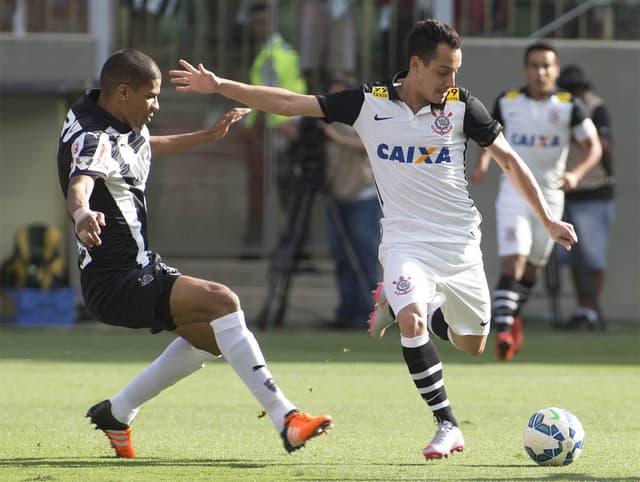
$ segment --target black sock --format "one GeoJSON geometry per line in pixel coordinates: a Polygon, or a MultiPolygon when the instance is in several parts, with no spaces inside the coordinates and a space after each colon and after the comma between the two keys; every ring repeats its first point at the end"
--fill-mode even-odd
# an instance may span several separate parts
{"type": "Polygon", "coordinates": [[[513,323],[513,319],[519,308],[519,303],[521,286],[513,277],[502,275],[499,280],[493,294],[492,307],[492,323],[498,332],[509,331],[513,323]]]}
{"type": "Polygon", "coordinates": [[[439,338],[445,341],[449,341],[448,330],[449,326],[446,322],[443,315],[442,311],[439,307],[433,314],[428,324],[429,331],[435,335],[439,338]]]}
{"type": "Polygon", "coordinates": [[[534,287],[536,280],[530,280],[522,279],[516,283],[517,289],[519,294],[518,307],[514,315],[517,316],[526,302],[527,302],[533,287],[534,287]]]}
{"type": "Polygon", "coordinates": [[[420,346],[414,346],[414,342],[419,338],[412,338],[408,339],[403,337],[401,340],[403,356],[415,385],[422,397],[431,409],[438,422],[447,420],[457,427],[457,421],[453,414],[444,385],[441,360],[434,343],[430,340],[420,346]]]}

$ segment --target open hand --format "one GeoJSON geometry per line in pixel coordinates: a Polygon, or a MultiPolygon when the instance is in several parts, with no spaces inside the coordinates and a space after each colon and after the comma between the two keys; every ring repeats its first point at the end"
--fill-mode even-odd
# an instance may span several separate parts
{"type": "Polygon", "coordinates": [[[220,140],[226,135],[229,130],[230,126],[241,119],[252,110],[248,108],[233,108],[225,113],[222,117],[219,118],[216,122],[209,130],[213,140],[220,140]]]}
{"type": "Polygon", "coordinates": [[[184,59],[180,59],[179,63],[185,70],[170,70],[171,79],[171,83],[177,84],[176,91],[186,92],[209,93],[216,93],[220,87],[222,81],[214,73],[206,69],[202,63],[199,63],[197,69],[184,59]]]}

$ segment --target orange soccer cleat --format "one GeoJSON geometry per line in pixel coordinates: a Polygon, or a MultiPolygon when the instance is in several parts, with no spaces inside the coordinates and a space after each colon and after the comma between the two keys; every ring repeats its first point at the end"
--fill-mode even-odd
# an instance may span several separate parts
{"type": "Polygon", "coordinates": [[[514,355],[519,352],[522,347],[524,339],[523,326],[522,318],[519,316],[515,316],[513,322],[512,327],[513,345],[513,349],[514,355]]]}
{"type": "Polygon", "coordinates": [[[117,457],[126,458],[135,458],[136,454],[132,444],[131,437],[132,429],[127,425],[120,422],[114,418],[111,412],[111,404],[109,400],[105,400],[88,409],[86,416],[91,418],[91,423],[96,425],[95,430],[99,429],[103,431],[109,440],[112,447],[115,451],[117,457]]]}
{"type": "Polygon", "coordinates": [[[505,361],[510,361],[515,354],[514,345],[515,347],[514,339],[512,333],[506,331],[497,333],[495,349],[498,360],[505,361]]]}
{"type": "Polygon", "coordinates": [[[332,417],[328,415],[314,417],[304,412],[300,412],[296,410],[289,413],[285,418],[284,427],[281,433],[284,442],[284,446],[287,452],[292,452],[304,446],[307,441],[312,438],[327,432],[327,430],[333,427],[332,417]]]}

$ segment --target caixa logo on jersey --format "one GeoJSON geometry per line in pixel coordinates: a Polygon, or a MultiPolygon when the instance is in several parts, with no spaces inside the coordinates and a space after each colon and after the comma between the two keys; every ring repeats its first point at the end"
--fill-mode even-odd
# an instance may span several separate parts
{"type": "Polygon", "coordinates": [[[512,133],[509,138],[510,143],[514,146],[539,147],[545,148],[546,147],[558,147],[560,144],[560,137],[556,135],[530,134],[512,133]]]}
{"type": "Polygon", "coordinates": [[[401,146],[390,146],[384,143],[378,145],[377,152],[380,159],[393,161],[401,163],[426,164],[430,164],[451,163],[449,147],[441,147],[401,146]]]}

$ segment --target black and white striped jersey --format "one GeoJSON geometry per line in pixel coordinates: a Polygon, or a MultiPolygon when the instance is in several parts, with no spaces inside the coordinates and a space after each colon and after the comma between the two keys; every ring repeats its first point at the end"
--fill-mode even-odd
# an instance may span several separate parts
{"type": "Polygon", "coordinates": [[[444,105],[427,105],[415,114],[399,97],[394,85],[396,80],[406,73],[399,73],[393,81],[375,84],[317,97],[327,122],[339,121],[353,126],[365,145],[373,170],[383,212],[383,243],[442,242],[466,243],[474,239],[479,242],[481,216],[469,194],[465,168],[468,138],[472,139],[483,147],[491,145],[502,129],[500,124],[491,117],[483,104],[462,87],[451,88],[444,105]]]}
{"type": "Polygon", "coordinates": [[[144,193],[150,169],[151,151],[147,126],[140,131],[134,129],[118,120],[97,105],[100,90],[91,90],[70,108],[61,132],[58,153],[58,173],[62,191],[66,198],[70,178],[80,174],[93,176],[96,180],[94,190],[90,198],[90,209],[104,213],[106,221],[101,233],[102,245],[89,249],[78,242],[80,268],[94,270],[122,270],[146,266],[149,262],[148,252],[146,203],[144,193]]]}

